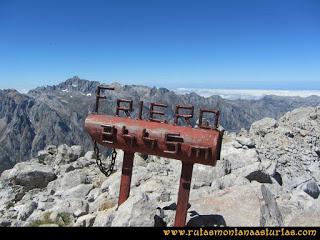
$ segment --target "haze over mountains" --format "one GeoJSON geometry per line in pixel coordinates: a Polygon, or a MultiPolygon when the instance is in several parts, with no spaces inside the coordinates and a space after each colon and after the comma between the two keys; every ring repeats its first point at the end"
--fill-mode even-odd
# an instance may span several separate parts
{"type": "Polygon", "coordinates": [[[320,90],[274,90],[252,89],[212,89],[190,88],[179,88],[174,90],[177,94],[185,94],[189,93],[194,92],[201,96],[205,97],[209,97],[214,95],[218,95],[226,99],[233,100],[242,99],[253,100],[253,99],[257,100],[269,95],[281,96],[288,97],[303,97],[316,96],[320,96],[320,90]]]}
{"type": "MultiPolygon", "coordinates": [[[[25,95],[15,90],[0,90],[0,172],[11,167],[17,162],[23,161],[35,156],[37,152],[49,144],[59,145],[65,143],[69,145],[80,144],[86,150],[91,150],[92,146],[90,138],[83,130],[84,121],[86,116],[93,108],[95,101],[94,93],[99,82],[80,79],[79,77],[73,77],[57,85],[41,87],[31,90],[25,95]]],[[[121,98],[132,99],[134,103],[134,111],[131,115],[136,116],[138,110],[137,105],[140,100],[144,101],[144,118],[148,117],[148,110],[150,102],[161,102],[167,104],[166,118],[172,121],[176,104],[191,104],[195,106],[195,116],[191,123],[196,123],[199,108],[218,108],[221,112],[221,124],[227,131],[238,131],[242,128],[249,128],[252,123],[265,117],[271,117],[277,119],[287,112],[299,107],[320,105],[320,96],[298,97],[266,96],[257,100],[228,100],[216,95],[206,98],[195,93],[178,94],[165,88],[153,88],[135,85],[122,85],[115,83],[104,83],[113,85],[116,90],[107,92],[107,102],[101,104],[102,111],[108,114],[114,114],[116,99],[121,98]]]]}

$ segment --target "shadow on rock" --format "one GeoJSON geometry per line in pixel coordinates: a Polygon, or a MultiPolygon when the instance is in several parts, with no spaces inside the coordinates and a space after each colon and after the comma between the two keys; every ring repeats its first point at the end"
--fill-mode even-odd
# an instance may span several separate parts
{"type": "Polygon", "coordinates": [[[167,227],[167,223],[160,217],[156,215],[154,217],[154,227],[167,227]]]}
{"type": "Polygon", "coordinates": [[[191,216],[196,216],[189,220],[189,221],[187,224],[187,226],[194,227],[207,227],[220,226],[224,227],[227,226],[224,217],[221,215],[216,214],[208,215],[198,215],[194,210],[191,214],[191,216]]]}
{"type": "MultiPolygon", "coordinates": [[[[175,204],[177,203],[173,203],[169,205],[164,207],[163,210],[176,210],[177,205],[175,204]]],[[[191,206],[190,203],[188,203],[188,210],[191,206]]]]}

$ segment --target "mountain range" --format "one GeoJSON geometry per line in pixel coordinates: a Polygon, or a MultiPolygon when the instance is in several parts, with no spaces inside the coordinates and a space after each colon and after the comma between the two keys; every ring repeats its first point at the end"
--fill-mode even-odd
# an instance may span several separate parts
{"type": "MultiPolygon", "coordinates": [[[[298,108],[285,114],[279,119],[265,118],[252,124],[249,131],[243,129],[237,133],[225,132],[220,159],[215,166],[196,164],[193,167],[186,221],[186,226],[201,227],[231,226],[244,227],[273,227],[299,227],[312,226],[314,230],[310,235],[315,237],[316,233],[315,227],[320,227],[320,106],[316,107],[298,108]]],[[[3,171],[0,175],[0,227],[20,227],[24,226],[57,227],[168,227],[173,226],[177,207],[178,189],[180,184],[181,162],[171,159],[148,155],[135,154],[132,173],[129,198],[120,205],[118,201],[124,155],[124,151],[118,150],[114,163],[114,171],[107,178],[96,165],[95,156],[92,150],[85,153],[80,145],[70,146],[63,144],[58,146],[51,145],[40,151],[36,157],[27,161],[15,164],[13,168],[3,171]]]]}
{"type": "MultiPolygon", "coordinates": [[[[65,143],[69,145],[79,144],[86,150],[90,150],[92,146],[91,140],[83,128],[86,115],[93,110],[95,102],[95,91],[100,82],[85,80],[78,77],[73,77],[57,85],[38,87],[23,94],[14,89],[0,90],[0,172],[11,167],[16,163],[35,157],[38,151],[45,148],[48,144],[59,145],[65,143]]],[[[106,91],[107,99],[101,102],[101,111],[107,114],[115,114],[116,98],[133,99],[133,109],[132,116],[137,116],[139,100],[144,102],[143,117],[148,119],[148,110],[151,102],[160,102],[168,105],[165,111],[167,119],[172,122],[175,106],[179,104],[195,106],[195,116],[191,122],[195,124],[200,108],[212,108],[221,110],[221,125],[228,131],[238,131],[242,128],[248,129],[252,123],[265,117],[278,119],[285,113],[299,107],[316,106],[320,105],[320,96],[298,97],[266,96],[257,100],[228,100],[219,96],[203,97],[193,92],[182,95],[176,93],[165,88],[159,88],[136,85],[121,85],[117,83],[104,83],[115,87],[115,91],[106,91]]]]}

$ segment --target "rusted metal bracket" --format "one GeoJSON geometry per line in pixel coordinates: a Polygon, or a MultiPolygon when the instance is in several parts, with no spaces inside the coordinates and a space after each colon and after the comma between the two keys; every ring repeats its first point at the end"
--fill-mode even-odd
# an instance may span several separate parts
{"type": "Polygon", "coordinates": [[[191,159],[191,157],[200,158],[200,154],[204,153],[204,159],[206,160],[208,159],[210,155],[211,147],[197,146],[190,146],[188,154],[191,159]]]}
{"type": "Polygon", "coordinates": [[[165,115],[165,113],[163,112],[154,110],[154,107],[158,107],[167,108],[167,105],[166,104],[158,103],[150,103],[149,118],[150,121],[163,123],[167,123],[167,121],[166,120],[156,119],[154,117],[155,113],[157,115],[165,115]]]}
{"type": "Polygon", "coordinates": [[[183,142],[183,138],[181,136],[180,138],[180,133],[166,133],[165,136],[165,142],[168,148],[168,150],[164,150],[165,153],[174,154],[178,154],[181,148],[181,143],[183,142]]]}
{"type": "Polygon", "coordinates": [[[136,140],[136,137],[134,135],[130,135],[127,128],[124,125],[122,128],[122,137],[129,142],[131,147],[133,147],[136,140]]]}
{"type": "Polygon", "coordinates": [[[103,127],[102,136],[102,142],[104,143],[108,143],[113,144],[116,140],[116,131],[117,131],[115,127],[116,126],[108,125],[101,125],[102,129],[103,127]]]}
{"type": "Polygon", "coordinates": [[[128,199],[128,198],[130,194],[131,181],[132,177],[133,162],[134,158],[134,153],[125,151],[124,153],[123,162],[121,179],[120,184],[120,189],[119,193],[118,206],[119,206],[128,199]]]}
{"type": "Polygon", "coordinates": [[[139,104],[139,108],[138,117],[136,117],[140,120],[142,120],[143,108],[143,101],[140,101],[139,104]]]}
{"type": "Polygon", "coordinates": [[[157,143],[157,139],[151,138],[149,135],[149,134],[146,129],[143,129],[142,134],[142,138],[145,143],[147,143],[148,147],[149,145],[152,150],[155,148],[155,147],[157,143]]]}
{"type": "Polygon", "coordinates": [[[201,109],[200,108],[199,119],[199,128],[208,129],[216,129],[218,128],[220,113],[221,112],[217,110],[201,109]],[[205,113],[211,113],[215,115],[215,117],[214,126],[207,126],[203,124],[203,114],[205,113]]]}
{"type": "Polygon", "coordinates": [[[178,122],[179,118],[183,118],[188,125],[191,126],[192,126],[190,120],[192,117],[193,119],[194,110],[194,106],[177,105],[175,111],[174,122],[177,126],[178,124],[178,122]],[[180,114],[179,110],[181,109],[190,110],[190,113],[188,114],[180,114]]]}
{"type": "Polygon", "coordinates": [[[119,116],[119,112],[122,111],[124,111],[127,117],[131,117],[131,114],[130,114],[133,110],[133,102],[132,100],[122,99],[117,99],[116,116],[119,116]],[[129,106],[125,107],[127,106],[121,106],[121,103],[129,103],[129,106]]]}
{"type": "Polygon", "coordinates": [[[185,163],[187,162],[182,162],[182,166],[180,180],[178,196],[176,211],[174,226],[177,227],[184,227],[186,222],[188,206],[189,197],[190,191],[191,181],[193,169],[193,164],[185,163]]]}
{"type": "Polygon", "coordinates": [[[99,106],[100,99],[106,99],[106,96],[101,96],[101,90],[114,90],[114,87],[111,87],[103,85],[99,85],[98,87],[97,85],[96,96],[95,112],[96,113],[98,114],[99,106]]]}

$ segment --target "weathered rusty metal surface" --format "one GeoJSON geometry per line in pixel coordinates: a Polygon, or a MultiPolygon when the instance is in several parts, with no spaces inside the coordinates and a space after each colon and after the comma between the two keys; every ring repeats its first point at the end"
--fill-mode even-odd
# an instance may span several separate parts
{"type": "Polygon", "coordinates": [[[188,203],[190,190],[193,167],[193,164],[185,163],[183,161],[182,165],[180,181],[176,211],[174,226],[177,227],[181,227],[185,226],[186,219],[187,215],[188,203]]]}
{"type": "Polygon", "coordinates": [[[219,156],[221,145],[220,137],[222,138],[221,132],[215,129],[210,129],[194,128],[163,123],[145,120],[140,120],[128,118],[96,114],[90,114],[85,121],[85,127],[90,136],[100,144],[107,147],[121,149],[130,152],[137,152],[185,161],[191,163],[199,163],[207,165],[215,166],[217,160],[221,157],[219,156]]]}
{"type": "Polygon", "coordinates": [[[130,194],[131,181],[132,175],[133,163],[134,157],[134,153],[130,152],[124,152],[123,162],[121,179],[120,186],[119,196],[118,203],[119,206],[128,199],[128,198],[130,194]]]}
{"type": "Polygon", "coordinates": [[[200,109],[199,118],[199,126],[200,128],[209,129],[217,129],[218,127],[220,112],[218,110],[204,109],[200,109]],[[215,120],[214,125],[213,127],[207,126],[204,125],[202,121],[203,121],[203,114],[206,113],[211,113],[215,115],[215,120]]]}
{"type": "Polygon", "coordinates": [[[177,105],[175,111],[174,122],[177,126],[179,124],[178,122],[179,118],[183,118],[186,123],[190,126],[191,126],[191,124],[190,119],[193,118],[194,110],[194,106],[177,105]],[[189,114],[181,114],[179,110],[182,109],[189,110],[189,114]]]}
{"type": "Polygon", "coordinates": [[[174,226],[179,227],[185,226],[193,167],[193,163],[215,166],[217,161],[220,157],[223,132],[218,130],[220,111],[211,109],[200,109],[198,128],[192,128],[190,120],[194,114],[194,106],[178,105],[176,106],[174,118],[174,124],[170,124],[160,118],[166,114],[162,110],[168,106],[161,103],[151,103],[149,110],[149,119],[142,119],[143,105],[143,101],[139,101],[139,106],[137,119],[131,119],[131,113],[133,110],[133,104],[132,100],[122,99],[117,99],[116,116],[103,115],[98,113],[100,99],[106,99],[106,97],[101,95],[101,90],[114,90],[114,88],[106,86],[98,86],[96,93],[96,105],[94,113],[88,115],[85,121],[85,128],[94,141],[101,145],[111,148],[115,148],[124,150],[124,154],[118,204],[119,205],[126,201],[130,194],[131,181],[134,157],[135,152],[151,155],[155,155],[182,161],[182,165],[176,213],[174,226]],[[215,121],[213,126],[209,126],[203,122],[203,118],[204,114],[214,114],[215,121]],[[184,122],[187,126],[179,126],[179,119],[184,122]],[[125,117],[120,117],[120,112],[125,112],[125,117]],[[181,114],[180,110],[189,111],[181,114]]]}
{"type": "Polygon", "coordinates": [[[106,96],[101,96],[101,90],[114,90],[114,88],[112,87],[100,85],[97,88],[96,93],[96,97],[95,112],[98,113],[99,105],[100,98],[101,99],[106,99],[106,96]]]}
{"type": "Polygon", "coordinates": [[[122,99],[117,99],[116,116],[119,116],[120,111],[126,112],[125,113],[127,117],[130,117],[131,115],[132,110],[133,112],[133,102],[132,100],[122,99]],[[121,103],[122,103],[127,103],[130,105],[126,106],[121,105],[121,103]]]}
{"type": "Polygon", "coordinates": [[[157,110],[155,110],[155,107],[161,108],[165,108],[169,107],[165,104],[159,103],[150,103],[149,116],[149,120],[155,122],[163,123],[167,123],[167,121],[165,120],[157,119],[153,116],[155,115],[159,115],[163,116],[166,114],[163,112],[159,111],[159,109],[157,110]]]}

